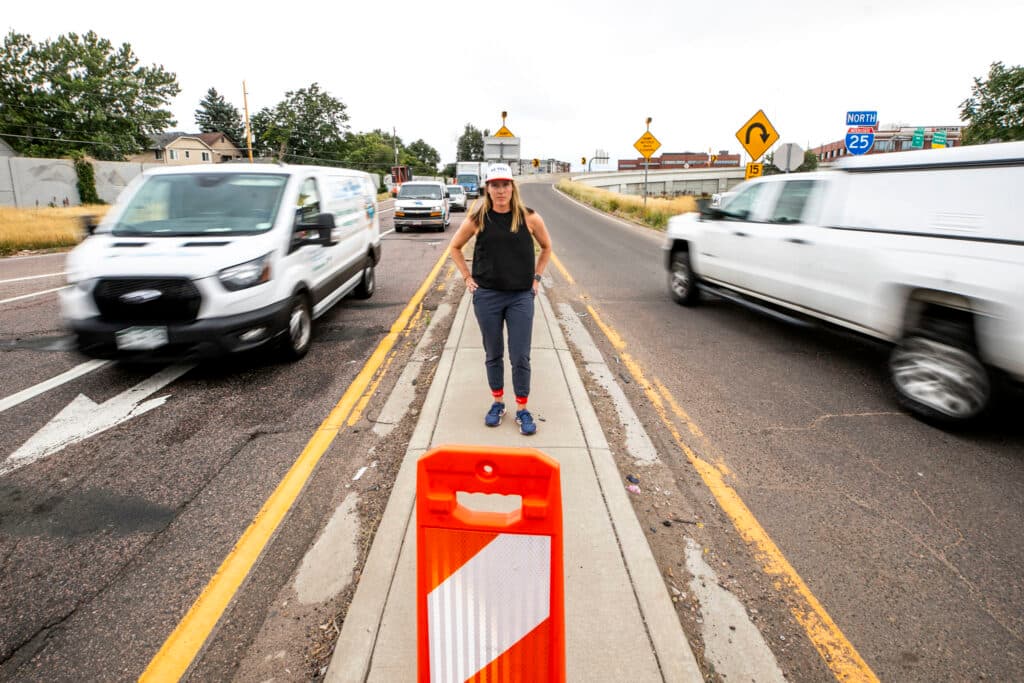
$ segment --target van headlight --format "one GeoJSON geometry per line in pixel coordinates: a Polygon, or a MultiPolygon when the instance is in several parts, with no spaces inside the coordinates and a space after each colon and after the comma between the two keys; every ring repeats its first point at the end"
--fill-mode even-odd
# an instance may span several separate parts
{"type": "Polygon", "coordinates": [[[263,256],[253,260],[223,269],[218,273],[218,277],[223,286],[230,291],[236,291],[251,287],[271,280],[271,273],[270,258],[274,252],[269,252],[263,256]]]}

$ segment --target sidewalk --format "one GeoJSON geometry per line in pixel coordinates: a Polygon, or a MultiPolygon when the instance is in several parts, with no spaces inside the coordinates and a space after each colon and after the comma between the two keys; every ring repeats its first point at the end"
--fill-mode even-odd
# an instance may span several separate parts
{"type": "MultiPolygon", "coordinates": [[[[703,681],[651,551],[634,513],[613,458],[548,299],[542,292],[538,298],[533,330],[531,410],[539,427],[535,436],[521,437],[514,419],[514,403],[499,428],[487,428],[482,420],[490,401],[484,371],[484,351],[468,293],[463,296],[417,424],[351,604],[325,680],[334,683],[414,681],[416,677],[415,528],[415,461],[430,448],[445,443],[536,447],[560,462],[563,500],[566,646],[567,681],[608,682],[703,681]]],[[[511,388],[510,372],[506,366],[506,388],[511,388]]]]}

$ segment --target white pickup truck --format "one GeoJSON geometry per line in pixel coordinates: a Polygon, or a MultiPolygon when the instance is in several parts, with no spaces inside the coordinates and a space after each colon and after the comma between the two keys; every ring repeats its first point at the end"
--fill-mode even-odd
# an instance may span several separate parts
{"type": "Polygon", "coordinates": [[[669,222],[665,247],[671,297],[680,305],[694,305],[705,290],[776,316],[838,326],[891,343],[890,376],[901,405],[928,421],[956,424],[976,419],[990,406],[997,378],[1024,382],[1024,222],[1019,193],[1024,184],[1024,142],[866,156],[844,160],[835,171],[769,176],[744,183],[719,207],[675,217],[669,222]]]}

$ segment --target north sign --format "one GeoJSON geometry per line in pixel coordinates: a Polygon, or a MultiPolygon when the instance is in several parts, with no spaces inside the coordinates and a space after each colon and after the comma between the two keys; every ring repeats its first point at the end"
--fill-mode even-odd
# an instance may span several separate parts
{"type": "Polygon", "coordinates": [[[846,115],[846,126],[863,126],[876,127],[878,119],[877,111],[848,111],[846,115]]]}

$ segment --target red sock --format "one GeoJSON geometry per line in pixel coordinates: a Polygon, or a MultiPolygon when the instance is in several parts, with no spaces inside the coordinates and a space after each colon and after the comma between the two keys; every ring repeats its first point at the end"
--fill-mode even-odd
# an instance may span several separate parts
{"type": "Polygon", "coordinates": [[[492,390],[492,396],[496,402],[502,402],[503,398],[503,388],[498,390],[492,390]]]}
{"type": "Polygon", "coordinates": [[[521,410],[526,408],[528,397],[517,396],[516,399],[517,409],[521,410]]]}

